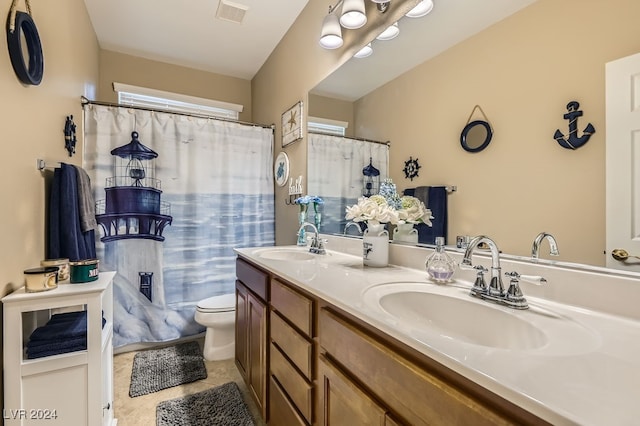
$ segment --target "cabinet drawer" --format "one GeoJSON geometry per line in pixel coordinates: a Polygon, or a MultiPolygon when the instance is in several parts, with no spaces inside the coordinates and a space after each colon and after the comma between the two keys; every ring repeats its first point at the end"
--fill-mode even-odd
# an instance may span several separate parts
{"type": "Polygon", "coordinates": [[[322,309],[319,318],[319,335],[320,343],[327,353],[364,385],[393,411],[407,422],[416,425],[436,424],[459,425],[492,425],[509,424],[509,421],[460,390],[448,384],[384,345],[347,320],[326,309],[322,309]]]}
{"type": "Polygon", "coordinates": [[[287,356],[293,363],[296,367],[302,371],[308,380],[312,380],[312,366],[313,346],[311,342],[297,331],[287,324],[276,312],[272,311],[270,315],[271,333],[271,339],[287,356]]]}
{"type": "Polygon", "coordinates": [[[278,348],[272,344],[270,352],[270,365],[271,373],[282,387],[285,393],[297,408],[304,418],[310,423],[312,423],[312,408],[313,404],[312,385],[307,382],[293,367],[283,355],[278,348]]]}
{"type": "Polygon", "coordinates": [[[268,301],[268,275],[264,272],[253,266],[240,258],[236,258],[236,278],[240,281],[253,292],[265,301],[268,301]]]}
{"type": "Polygon", "coordinates": [[[276,426],[308,426],[285,395],[280,385],[271,376],[270,383],[270,398],[269,409],[270,407],[269,425],[276,426]]]}
{"type": "Polygon", "coordinates": [[[310,337],[313,337],[312,330],[312,314],[313,304],[312,300],[285,285],[276,279],[272,279],[271,284],[271,304],[274,309],[278,311],[294,325],[305,334],[310,337]]]}

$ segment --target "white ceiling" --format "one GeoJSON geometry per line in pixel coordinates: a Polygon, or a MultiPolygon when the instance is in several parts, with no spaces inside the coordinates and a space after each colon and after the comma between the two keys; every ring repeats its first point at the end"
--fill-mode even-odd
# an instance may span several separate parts
{"type": "MultiPolygon", "coordinates": [[[[220,0],[84,0],[101,48],[108,50],[245,79],[252,79],[303,9],[310,0],[231,0],[231,2],[249,7],[241,24],[215,19],[220,0]]],[[[429,15],[416,19],[404,18],[399,22],[401,33],[395,40],[385,42],[373,41],[374,54],[368,58],[351,60],[316,88],[313,92],[354,100],[428,59],[537,0],[434,0],[435,7],[429,15]]],[[[335,4],[335,0],[327,0],[327,4],[335,4]]],[[[322,17],[318,17],[318,33],[322,17]]]]}
{"type": "Polygon", "coordinates": [[[220,0],[84,0],[101,48],[108,50],[245,79],[252,79],[309,1],[308,0],[230,0],[233,3],[249,7],[241,24],[220,20],[215,17],[220,0]]]}

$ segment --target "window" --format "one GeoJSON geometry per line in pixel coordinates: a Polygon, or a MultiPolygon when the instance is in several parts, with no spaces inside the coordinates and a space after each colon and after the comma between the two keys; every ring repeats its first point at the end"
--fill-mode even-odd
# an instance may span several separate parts
{"type": "Polygon", "coordinates": [[[326,134],[337,136],[345,136],[346,129],[348,126],[348,122],[333,120],[310,116],[308,119],[308,131],[310,132],[326,134]]]}
{"type": "Polygon", "coordinates": [[[242,105],[168,92],[118,83],[113,83],[114,91],[118,92],[118,104],[143,107],[183,113],[203,115],[234,120],[238,120],[239,114],[243,109],[242,105]]]}

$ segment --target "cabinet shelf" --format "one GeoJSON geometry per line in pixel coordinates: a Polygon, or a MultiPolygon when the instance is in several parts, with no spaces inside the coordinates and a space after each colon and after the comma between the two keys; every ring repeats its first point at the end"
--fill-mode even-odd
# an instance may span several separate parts
{"type": "MultiPolygon", "coordinates": [[[[16,412],[28,412],[35,409],[55,410],[56,418],[46,421],[50,425],[66,425],[75,424],[108,426],[117,424],[113,414],[113,279],[116,272],[102,272],[95,282],[80,284],[61,284],[54,290],[29,294],[23,287],[2,298],[4,331],[4,408],[16,412]],[[31,359],[26,358],[26,343],[34,330],[49,320],[54,313],[86,310],[86,349],[31,359]]],[[[31,424],[29,418],[12,418],[4,420],[7,426],[31,424]]]]}

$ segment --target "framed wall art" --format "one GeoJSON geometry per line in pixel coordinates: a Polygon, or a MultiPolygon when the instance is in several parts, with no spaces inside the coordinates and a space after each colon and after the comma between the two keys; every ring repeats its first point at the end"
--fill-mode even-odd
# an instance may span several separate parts
{"type": "Polygon", "coordinates": [[[302,123],[302,101],[299,101],[285,112],[282,115],[282,147],[284,147],[295,141],[302,139],[302,132],[303,128],[302,123]]]}

